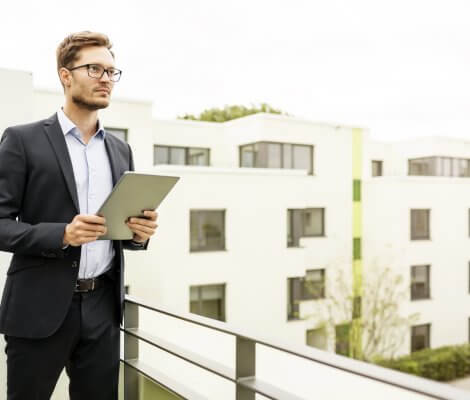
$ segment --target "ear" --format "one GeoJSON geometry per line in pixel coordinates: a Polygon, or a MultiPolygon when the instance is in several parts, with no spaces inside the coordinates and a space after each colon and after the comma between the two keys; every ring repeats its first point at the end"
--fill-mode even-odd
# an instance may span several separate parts
{"type": "Polygon", "coordinates": [[[68,69],[61,67],[58,72],[59,74],[59,78],[61,82],[64,87],[70,87],[72,78],[72,74],[71,73],[68,69]]]}

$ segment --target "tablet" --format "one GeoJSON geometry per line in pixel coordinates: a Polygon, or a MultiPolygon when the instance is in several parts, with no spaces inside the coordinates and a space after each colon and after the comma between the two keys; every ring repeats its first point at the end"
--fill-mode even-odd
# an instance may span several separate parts
{"type": "Polygon", "coordinates": [[[106,221],[107,233],[99,238],[101,240],[127,240],[132,239],[133,233],[126,224],[129,217],[143,217],[143,210],[155,210],[167,195],[179,179],[179,177],[136,173],[131,171],[125,171],[111,192],[97,212],[97,215],[105,217],[106,221]]]}

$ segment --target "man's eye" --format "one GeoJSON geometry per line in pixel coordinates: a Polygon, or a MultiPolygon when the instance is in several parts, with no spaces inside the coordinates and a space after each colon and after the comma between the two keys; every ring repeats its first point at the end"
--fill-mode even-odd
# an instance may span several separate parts
{"type": "Polygon", "coordinates": [[[100,67],[95,65],[90,65],[90,67],[89,67],[91,72],[98,73],[100,71],[100,67]]]}

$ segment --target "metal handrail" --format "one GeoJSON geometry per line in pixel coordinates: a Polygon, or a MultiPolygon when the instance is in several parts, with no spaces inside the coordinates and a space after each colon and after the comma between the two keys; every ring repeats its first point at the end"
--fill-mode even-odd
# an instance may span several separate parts
{"type": "Polygon", "coordinates": [[[270,339],[254,335],[242,329],[232,327],[226,323],[206,318],[190,313],[178,313],[161,306],[156,307],[126,294],[126,314],[130,306],[139,307],[202,327],[233,336],[237,339],[237,356],[237,360],[244,357],[243,366],[238,365],[233,371],[208,360],[197,360],[192,356],[188,356],[189,352],[185,352],[177,347],[141,331],[135,326],[136,316],[130,316],[134,323],[126,325],[126,321],[122,330],[126,335],[136,340],[142,340],[190,363],[233,382],[243,390],[241,395],[237,396],[237,400],[254,399],[254,392],[259,393],[274,400],[300,399],[294,395],[256,379],[254,368],[255,361],[254,348],[257,344],[339,370],[399,388],[440,400],[467,400],[469,396],[468,392],[454,387],[426,379],[392,370],[305,346],[300,346],[289,343],[283,343],[278,339],[270,339]],[[277,395],[283,397],[274,397],[273,392],[277,395]],[[261,387],[268,388],[262,391],[261,387]]]}

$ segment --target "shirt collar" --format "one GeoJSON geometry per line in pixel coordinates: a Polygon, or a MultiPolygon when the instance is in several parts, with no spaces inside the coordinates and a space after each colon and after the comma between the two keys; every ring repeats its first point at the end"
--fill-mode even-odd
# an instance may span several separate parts
{"type": "MultiPolygon", "coordinates": [[[[59,108],[58,112],[57,110],[57,115],[59,123],[63,132],[64,136],[73,131],[75,129],[79,130],[78,129],[74,123],[67,117],[62,108],[59,108]]],[[[96,135],[101,134],[103,138],[105,137],[106,133],[102,124],[101,120],[98,120],[98,129],[95,134],[96,135]]]]}

